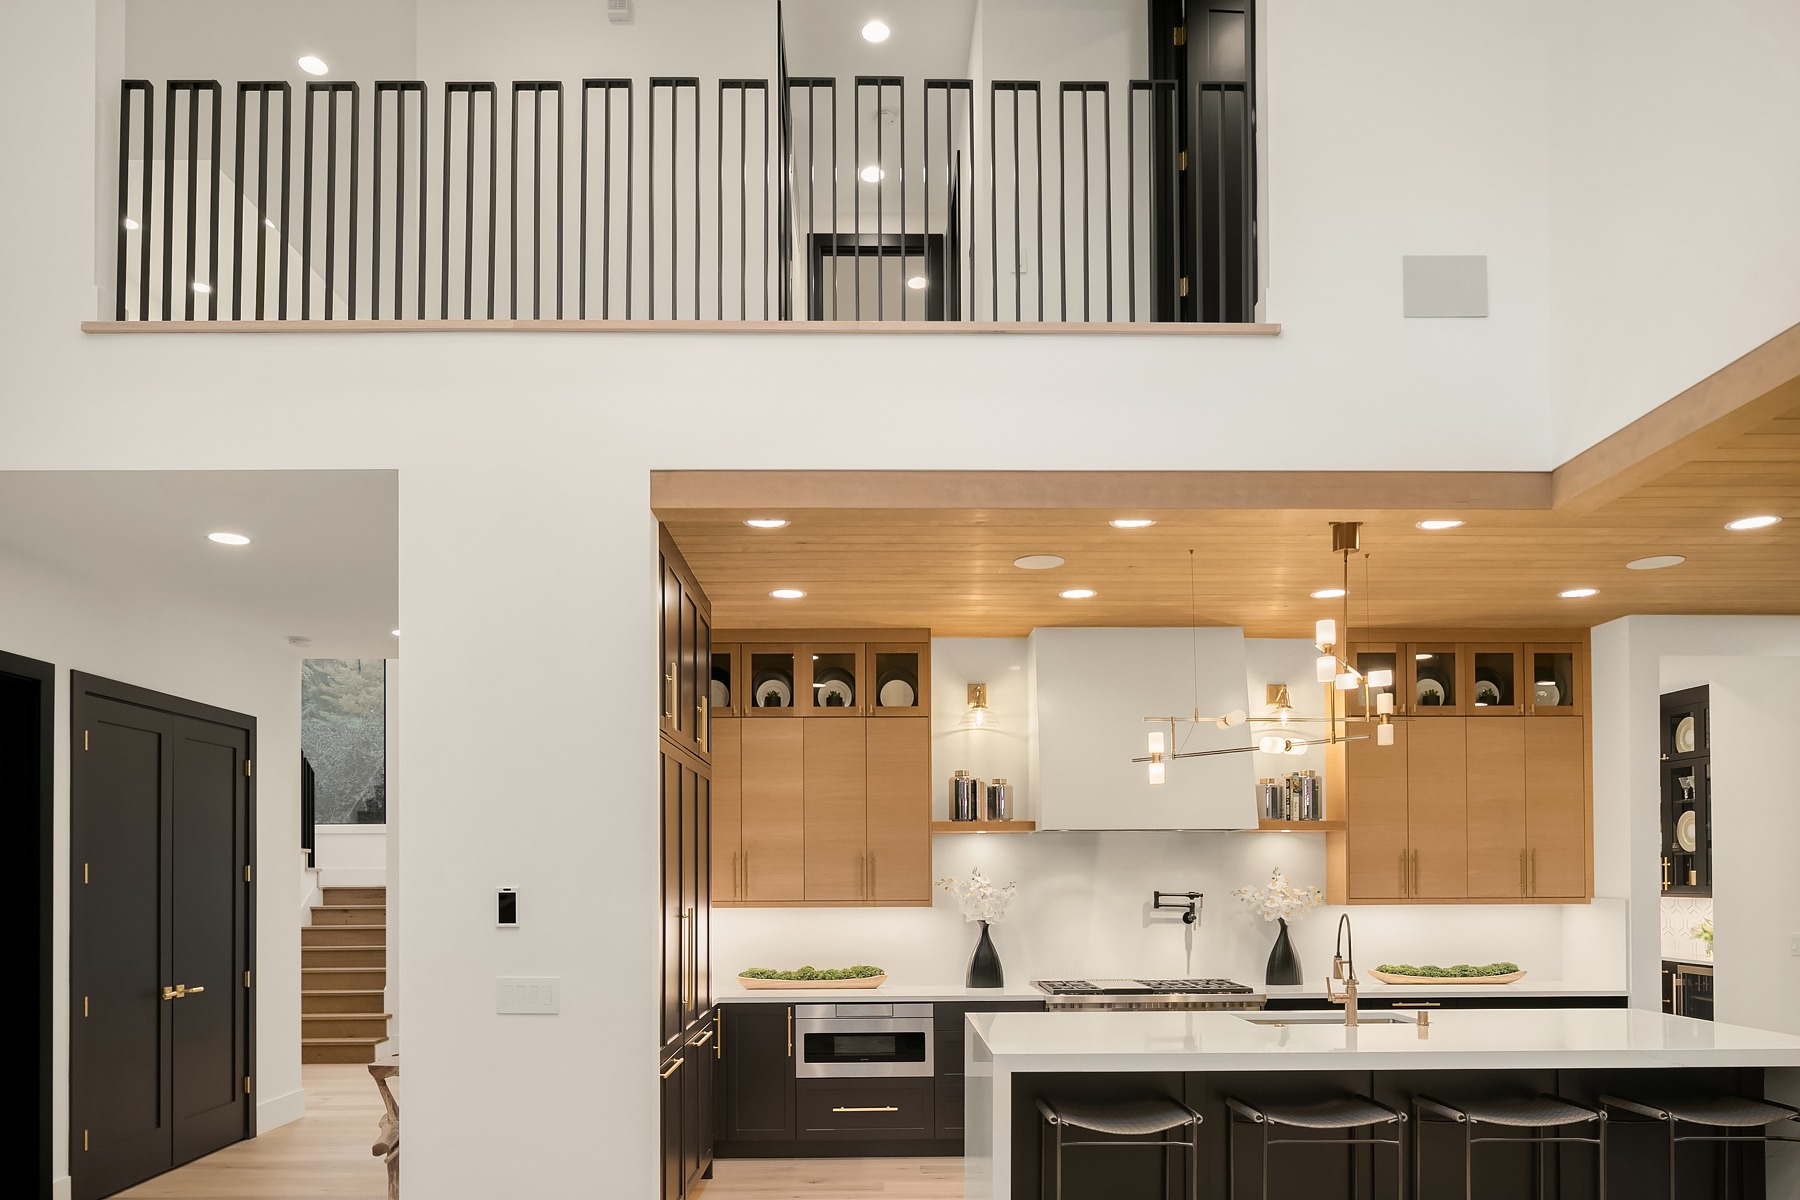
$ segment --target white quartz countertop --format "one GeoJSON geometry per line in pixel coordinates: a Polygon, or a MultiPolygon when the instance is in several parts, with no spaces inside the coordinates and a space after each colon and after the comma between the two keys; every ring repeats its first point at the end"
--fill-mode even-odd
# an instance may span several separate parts
{"type": "MultiPolygon", "coordinates": [[[[1384,1000],[1404,1000],[1409,996],[1421,998],[1459,997],[1490,997],[1537,998],[1575,996],[1625,996],[1630,993],[1624,984],[1600,985],[1534,977],[1529,973],[1522,979],[1510,984],[1463,984],[1428,981],[1418,984],[1388,984],[1359,972],[1360,995],[1367,997],[1379,996],[1384,1000]]],[[[1323,977],[1297,985],[1272,985],[1258,988],[1271,998],[1286,997],[1321,997],[1326,993],[1323,977]]]]}
{"type": "MultiPolygon", "coordinates": [[[[1114,1072],[1264,1070],[1503,1069],[1649,1067],[1800,1067],[1800,1037],[1635,1009],[1540,1009],[1536,1010],[1452,1010],[1433,1013],[1428,1031],[1410,1023],[1361,1025],[1352,1030],[1336,1024],[1257,1025],[1229,1012],[1001,1013],[970,1015],[969,1066],[987,1062],[994,1071],[1079,1071],[1114,1072]]],[[[1267,1021],[1281,1014],[1250,1014],[1267,1021]]]]}
{"type": "Polygon", "coordinates": [[[732,981],[715,983],[714,996],[716,1003],[855,1003],[934,1002],[957,1003],[1043,1001],[1045,994],[1028,984],[999,988],[971,988],[950,984],[902,984],[890,980],[873,989],[819,988],[774,989],[746,989],[732,981]]]}

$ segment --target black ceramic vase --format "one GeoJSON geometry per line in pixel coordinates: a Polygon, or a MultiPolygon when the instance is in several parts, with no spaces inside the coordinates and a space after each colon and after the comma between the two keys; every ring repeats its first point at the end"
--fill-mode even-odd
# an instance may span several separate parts
{"type": "Polygon", "coordinates": [[[991,940],[988,921],[980,921],[981,929],[980,938],[972,956],[968,972],[966,985],[970,988],[999,988],[1003,986],[1003,971],[995,946],[991,940]]]}
{"type": "Polygon", "coordinates": [[[1302,968],[1289,938],[1289,931],[1285,919],[1278,919],[1280,930],[1269,957],[1266,972],[1266,985],[1295,985],[1303,982],[1302,968]]]}

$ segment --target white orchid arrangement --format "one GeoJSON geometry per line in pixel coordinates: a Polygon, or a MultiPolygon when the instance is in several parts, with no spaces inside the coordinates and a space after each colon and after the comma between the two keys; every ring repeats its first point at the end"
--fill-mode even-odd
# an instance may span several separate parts
{"type": "Polygon", "coordinates": [[[1267,885],[1262,887],[1245,886],[1234,890],[1231,894],[1254,910],[1267,922],[1299,917],[1309,910],[1322,906],[1326,900],[1318,888],[1293,884],[1279,869],[1275,867],[1267,885]]]}
{"type": "Polygon", "coordinates": [[[1017,890],[1017,882],[1012,882],[998,888],[978,869],[973,869],[967,878],[962,880],[946,877],[938,881],[938,886],[956,897],[967,922],[982,921],[992,924],[1002,920],[1007,906],[1017,890]]]}

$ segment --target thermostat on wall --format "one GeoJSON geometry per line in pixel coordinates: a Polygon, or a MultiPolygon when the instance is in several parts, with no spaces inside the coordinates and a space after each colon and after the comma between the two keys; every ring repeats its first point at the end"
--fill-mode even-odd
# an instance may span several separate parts
{"type": "Polygon", "coordinates": [[[511,888],[500,888],[497,892],[497,928],[515,928],[519,925],[516,889],[511,888]]]}

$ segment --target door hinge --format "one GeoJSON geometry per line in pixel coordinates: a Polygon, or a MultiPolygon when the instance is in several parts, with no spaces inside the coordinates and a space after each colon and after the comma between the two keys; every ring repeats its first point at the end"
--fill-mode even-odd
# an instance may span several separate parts
{"type": "Polygon", "coordinates": [[[1183,149],[1179,154],[1179,160],[1178,171],[1186,171],[1188,168],[1188,153],[1183,149]]]}
{"type": "Polygon", "coordinates": [[[244,982],[243,986],[247,989],[252,988],[252,975],[251,971],[247,970],[244,973],[244,982]]]}
{"type": "Polygon", "coordinates": [[[245,771],[246,777],[253,777],[253,760],[249,758],[246,758],[245,763],[245,771]]]}
{"type": "Polygon", "coordinates": [[[243,1077],[243,1091],[245,1095],[250,1095],[252,1090],[252,1081],[250,1075],[243,1077]]]}
{"type": "Polygon", "coordinates": [[[90,731],[84,728],[83,735],[83,745],[84,751],[88,751],[90,748],[90,731]]]}
{"type": "Polygon", "coordinates": [[[1186,298],[1189,294],[1189,278],[1184,276],[1180,278],[1179,295],[1186,298]]]}
{"type": "Polygon", "coordinates": [[[1187,39],[1187,32],[1185,26],[1176,26],[1173,30],[1173,45],[1178,47],[1185,46],[1187,39]]]}
{"type": "Polygon", "coordinates": [[[246,864],[244,868],[244,880],[247,882],[251,882],[253,878],[251,865],[246,864]]]}

